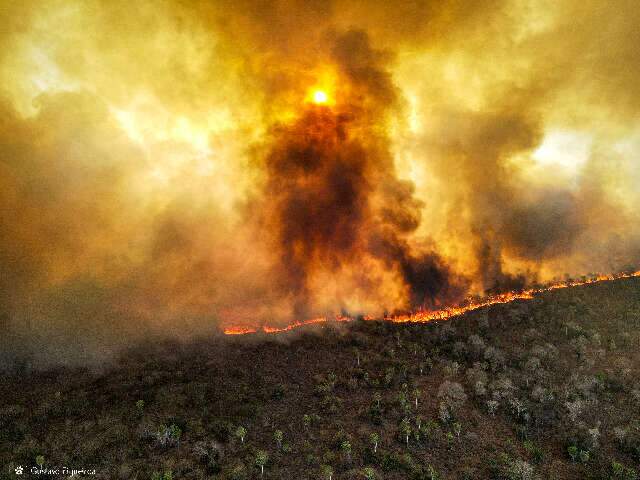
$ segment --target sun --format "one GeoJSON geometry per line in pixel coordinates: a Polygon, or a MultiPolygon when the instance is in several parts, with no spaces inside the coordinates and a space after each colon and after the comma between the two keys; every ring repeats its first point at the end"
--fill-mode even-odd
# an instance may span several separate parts
{"type": "Polygon", "coordinates": [[[312,95],[312,99],[315,104],[322,105],[327,103],[328,101],[328,96],[326,92],[322,90],[315,90],[312,95]]]}

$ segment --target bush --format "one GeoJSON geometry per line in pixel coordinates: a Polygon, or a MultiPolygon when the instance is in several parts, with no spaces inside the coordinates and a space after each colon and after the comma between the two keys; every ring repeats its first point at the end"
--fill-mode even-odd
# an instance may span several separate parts
{"type": "Polygon", "coordinates": [[[365,467],[362,471],[362,473],[363,477],[367,480],[375,480],[376,476],[375,470],[373,468],[369,467],[365,467]]]}
{"type": "Polygon", "coordinates": [[[540,463],[544,458],[544,454],[541,448],[533,443],[532,441],[528,440],[523,443],[523,445],[526,451],[530,454],[532,461],[536,463],[540,463]]]}
{"type": "Polygon", "coordinates": [[[517,460],[511,461],[507,467],[507,478],[510,480],[533,480],[535,477],[535,472],[534,467],[525,461],[517,459],[517,460]]]}
{"type": "Polygon", "coordinates": [[[229,479],[232,480],[246,480],[247,478],[247,471],[244,465],[242,464],[236,464],[231,470],[228,475],[229,479]]]}
{"type": "Polygon", "coordinates": [[[161,425],[159,430],[155,433],[155,439],[157,444],[163,447],[169,447],[177,445],[179,443],[182,433],[181,428],[174,424],[169,425],[171,426],[161,425]]]}
{"type": "Polygon", "coordinates": [[[152,475],[152,480],[173,480],[173,475],[172,471],[168,470],[170,471],[160,472],[154,472],[152,475]]]}
{"type": "Polygon", "coordinates": [[[438,397],[450,410],[455,411],[467,400],[467,396],[462,385],[456,382],[444,381],[440,386],[438,390],[438,397]]]}
{"type": "Polygon", "coordinates": [[[420,466],[413,469],[411,476],[411,480],[439,480],[440,476],[433,466],[429,464],[425,467],[420,466]]]}
{"type": "Polygon", "coordinates": [[[193,451],[195,456],[205,465],[206,465],[207,473],[212,474],[220,473],[220,465],[222,458],[222,454],[221,447],[215,442],[208,442],[200,441],[195,444],[193,451]]]}
{"type": "Polygon", "coordinates": [[[496,478],[507,480],[532,480],[536,479],[534,467],[527,462],[519,459],[513,459],[503,452],[498,459],[491,462],[491,467],[496,478]]]}
{"type": "Polygon", "coordinates": [[[211,429],[212,433],[217,440],[225,443],[229,441],[234,431],[233,425],[230,422],[218,420],[214,420],[211,425],[211,429]]]}
{"type": "Polygon", "coordinates": [[[638,476],[635,470],[620,463],[615,461],[613,461],[611,465],[611,471],[610,480],[638,480],[638,476]]]}
{"type": "Polygon", "coordinates": [[[627,454],[631,456],[635,461],[640,463],[640,425],[636,425],[636,426],[628,431],[626,431],[617,438],[618,447],[622,452],[627,454]]]}
{"type": "Polygon", "coordinates": [[[399,471],[406,470],[406,466],[401,456],[394,452],[384,452],[382,456],[380,463],[382,469],[387,472],[399,471]]]}

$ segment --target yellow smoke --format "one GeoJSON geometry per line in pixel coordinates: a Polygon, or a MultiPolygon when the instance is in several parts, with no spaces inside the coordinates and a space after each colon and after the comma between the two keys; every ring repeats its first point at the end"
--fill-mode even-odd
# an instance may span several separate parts
{"type": "MultiPolygon", "coordinates": [[[[222,318],[286,321],[293,308],[274,289],[269,275],[279,260],[269,244],[256,235],[251,199],[260,196],[266,181],[262,157],[271,142],[274,125],[290,124],[309,100],[331,107],[355,98],[373,114],[390,115],[383,123],[397,176],[412,183],[421,221],[408,240],[413,252],[436,251],[455,274],[470,280],[470,294],[508,286],[516,278],[544,281],[561,276],[628,269],[640,262],[640,81],[640,11],[632,0],[605,3],[594,0],[469,2],[435,1],[390,3],[386,1],[123,1],[47,0],[16,2],[1,0],[0,9],[0,309],[7,329],[19,337],[52,338],[57,352],[79,329],[88,340],[81,357],[94,353],[94,345],[118,345],[123,332],[203,332],[222,318]],[[369,73],[367,65],[349,64],[361,80],[358,92],[336,67],[335,40],[349,31],[365,33],[383,70],[369,73]],[[366,98],[381,80],[393,84],[396,108],[380,113],[366,98]]],[[[333,278],[330,268],[320,269],[311,281],[322,308],[329,308],[335,296],[346,299],[338,307],[381,310],[407,306],[407,292],[393,271],[386,272],[371,257],[362,261],[376,279],[370,290],[351,264],[333,278]]]]}

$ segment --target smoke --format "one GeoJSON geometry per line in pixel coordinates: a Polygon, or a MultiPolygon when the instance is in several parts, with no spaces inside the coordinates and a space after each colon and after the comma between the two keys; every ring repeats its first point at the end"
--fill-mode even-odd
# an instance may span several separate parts
{"type": "Polygon", "coordinates": [[[95,362],[144,337],[208,335],[220,326],[275,324],[343,311],[372,314],[453,303],[468,295],[516,288],[569,275],[616,271],[640,265],[640,170],[638,10],[631,0],[605,6],[595,0],[556,2],[406,2],[394,7],[383,1],[148,2],[43,0],[5,4],[0,12],[0,186],[0,320],[4,335],[0,352],[6,364],[25,357],[39,364],[95,362]],[[317,88],[327,93],[328,103],[316,106],[308,95],[317,88]]]}
{"type": "Polygon", "coordinates": [[[292,314],[295,318],[303,318],[336,308],[352,312],[367,313],[365,306],[379,313],[386,307],[403,308],[435,303],[436,299],[442,300],[449,283],[446,269],[433,252],[412,253],[408,238],[420,224],[421,203],[414,198],[412,183],[398,179],[390,149],[388,117],[397,108],[397,93],[385,66],[386,55],[372,49],[367,35],[361,31],[349,31],[335,37],[331,53],[341,78],[358,95],[350,96],[332,107],[309,105],[293,124],[277,125],[271,133],[264,164],[267,177],[264,190],[251,208],[251,212],[263,212],[260,228],[269,234],[280,261],[273,275],[282,295],[293,299],[292,314]],[[384,275],[392,275],[394,287],[406,290],[400,303],[384,305],[388,300],[385,290],[395,288],[385,284],[384,275]],[[339,285],[342,292],[328,297],[318,294],[323,288],[313,283],[317,276],[339,285]],[[364,305],[351,294],[364,289],[368,305],[364,305]],[[368,269],[357,272],[365,263],[368,269]]]}

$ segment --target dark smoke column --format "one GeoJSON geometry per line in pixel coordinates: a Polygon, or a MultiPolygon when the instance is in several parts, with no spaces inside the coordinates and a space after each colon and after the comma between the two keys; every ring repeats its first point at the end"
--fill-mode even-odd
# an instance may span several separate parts
{"type": "MultiPolygon", "coordinates": [[[[384,65],[388,56],[371,49],[368,38],[363,32],[353,31],[336,38],[332,54],[344,85],[348,87],[349,98],[342,98],[332,107],[305,105],[297,120],[290,124],[274,126],[270,146],[264,160],[267,179],[261,197],[256,200],[253,211],[261,215],[261,229],[279,255],[280,261],[274,272],[273,284],[280,294],[293,302],[295,316],[302,319],[319,313],[314,310],[314,294],[309,280],[319,271],[339,271],[348,266],[351,272],[364,267],[364,259],[371,260],[381,269],[393,272],[405,294],[405,307],[431,306],[459,291],[449,286],[449,273],[433,253],[412,251],[408,239],[420,224],[420,202],[413,197],[413,184],[397,177],[389,146],[388,129],[389,117],[398,112],[397,92],[384,65]]],[[[361,285],[374,287],[379,278],[373,272],[361,271],[361,285]]],[[[391,304],[385,307],[393,309],[399,306],[391,304]]]]}

